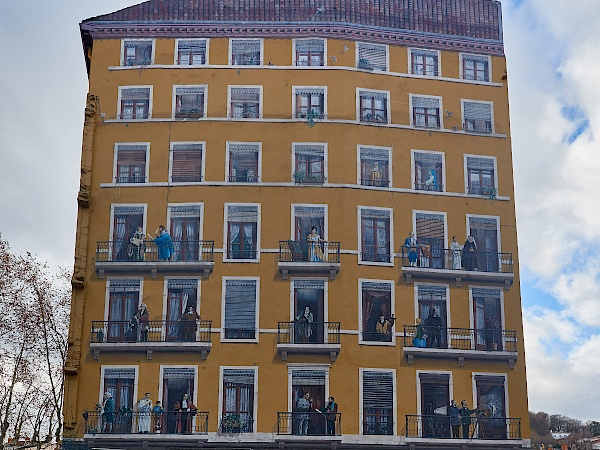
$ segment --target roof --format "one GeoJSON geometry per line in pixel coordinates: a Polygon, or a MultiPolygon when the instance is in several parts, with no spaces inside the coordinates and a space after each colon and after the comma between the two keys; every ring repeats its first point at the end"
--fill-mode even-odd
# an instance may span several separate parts
{"type": "Polygon", "coordinates": [[[131,23],[231,22],[251,22],[290,23],[307,22],[327,24],[343,23],[463,37],[498,41],[502,41],[501,30],[500,3],[496,0],[151,0],[111,13],[83,20],[82,25],[90,22],[131,23]]]}

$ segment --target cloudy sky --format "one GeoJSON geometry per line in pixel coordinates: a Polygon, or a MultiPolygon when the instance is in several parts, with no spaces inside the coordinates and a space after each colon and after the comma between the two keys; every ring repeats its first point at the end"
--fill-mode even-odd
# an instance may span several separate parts
{"type": "MultiPolygon", "coordinates": [[[[502,0],[510,96],[522,290],[525,328],[530,410],[564,414],[584,420],[600,420],[600,232],[600,10],[599,0],[502,0]]],[[[72,266],[83,115],[87,82],[78,25],[80,20],[136,4],[136,0],[0,0],[0,227],[0,232],[16,251],[30,251],[53,266],[72,266]]]]}

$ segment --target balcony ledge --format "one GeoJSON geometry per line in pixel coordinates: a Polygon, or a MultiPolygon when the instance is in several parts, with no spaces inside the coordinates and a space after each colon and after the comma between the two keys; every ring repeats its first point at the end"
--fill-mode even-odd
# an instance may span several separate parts
{"type": "Polygon", "coordinates": [[[296,344],[288,343],[277,343],[277,350],[280,354],[282,361],[287,361],[287,354],[329,354],[330,356],[331,362],[335,362],[341,349],[341,344],[328,344],[316,343],[300,343],[296,344]]]}
{"type": "Polygon", "coordinates": [[[90,349],[92,352],[94,360],[98,360],[101,352],[146,352],[146,356],[147,360],[151,360],[154,351],[165,352],[195,352],[200,353],[202,360],[206,360],[208,355],[212,348],[212,342],[184,342],[175,341],[171,342],[94,342],[90,343],[90,349]]]}
{"type": "Polygon", "coordinates": [[[404,442],[407,444],[429,444],[439,446],[444,449],[451,448],[465,448],[466,445],[474,446],[496,447],[517,448],[522,447],[524,442],[523,439],[487,440],[489,439],[470,439],[448,438],[441,439],[435,438],[428,438],[406,437],[404,442]]]}
{"type": "Polygon", "coordinates": [[[464,367],[464,359],[475,360],[507,361],[511,369],[514,368],[519,352],[499,351],[469,350],[430,348],[408,347],[404,347],[403,351],[407,359],[409,365],[413,364],[415,356],[419,357],[436,358],[457,358],[460,367],[464,367]]]}
{"type": "Polygon", "coordinates": [[[96,261],[95,266],[98,278],[103,279],[107,273],[111,274],[126,273],[149,273],[152,279],[156,279],[158,273],[165,274],[183,274],[181,273],[195,274],[202,273],[205,280],[208,279],[214,268],[214,261],[204,261],[200,260],[198,261],[125,261],[121,262],[111,261],[96,261]]]}
{"type": "Polygon", "coordinates": [[[342,443],[342,435],[310,435],[288,434],[274,434],[274,438],[275,442],[283,443],[287,442],[306,443],[323,442],[342,443]]]}
{"type": "Polygon", "coordinates": [[[200,441],[205,442],[209,440],[209,435],[205,433],[192,433],[188,434],[174,433],[146,433],[142,434],[138,433],[100,434],[85,433],[84,440],[88,443],[93,444],[92,447],[96,449],[96,445],[101,446],[101,442],[107,442],[114,443],[118,441],[124,449],[128,441],[136,446],[145,442],[152,442],[153,447],[159,443],[171,442],[178,442],[195,443],[200,441]]]}
{"type": "Polygon", "coordinates": [[[321,275],[325,274],[329,276],[331,280],[335,280],[336,277],[340,270],[340,263],[320,262],[282,262],[278,262],[278,267],[283,280],[287,280],[290,273],[295,274],[321,275]]]}
{"type": "Polygon", "coordinates": [[[504,284],[504,288],[509,291],[514,281],[514,273],[502,272],[489,272],[470,270],[436,269],[407,266],[402,266],[402,274],[406,279],[406,284],[411,284],[413,277],[421,279],[442,279],[455,280],[457,287],[460,287],[463,280],[470,282],[484,282],[504,284]]]}

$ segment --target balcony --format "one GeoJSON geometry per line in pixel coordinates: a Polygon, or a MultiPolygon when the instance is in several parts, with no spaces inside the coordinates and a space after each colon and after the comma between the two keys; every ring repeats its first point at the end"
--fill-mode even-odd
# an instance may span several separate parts
{"type": "Polygon", "coordinates": [[[340,440],[342,432],[341,427],[341,413],[311,412],[277,412],[277,419],[276,440],[292,440],[305,441],[316,440],[321,441],[326,440],[329,436],[333,440],[340,440]]]}
{"type": "Polygon", "coordinates": [[[178,110],[175,114],[175,118],[178,119],[196,119],[203,118],[204,116],[204,112],[201,108],[197,107],[198,108],[182,108],[178,110]]]}
{"type": "Polygon", "coordinates": [[[468,189],[468,193],[472,195],[476,195],[484,197],[491,199],[495,199],[497,196],[497,190],[496,188],[488,187],[473,187],[469,186],[468,189]]]}
{"type": "Polygon", "coordinates": [[[165,274],[197,274],[202,273],[206,280],[214,269],[214,241],[184,240],[172,239],[172,257],[168,260],[159,259],[157,245],[151,241],[145,241],[141,246],[137,246],[126,239],[113,241],[101,241],[97,243],[95,267],[99,278],[104,278],[106,273],[116,274],[149,273],[154,280],[159,272],[165,274]]]}
{"type": "Polygon", "coordinates": [[[323,241],[317,242],[298,241],[288,240],[279,242],[279,256],[278,267],[283,280],[287,280],[289,273],[301,275],[329,275],[330,279],[334,281],[340,269],[340,243],[323,241]]]}
{"type": "Polygon", "coordinates": [[[286,361],[288,353],[295,354],[329,354],[332,362],[336,360],[341,348],[340,337],[340,322],[311,322],[309,323],[296,321],[290,322],[278,322],[277,349],[280,354],[283,361],[286,361]]]}
{"type": "Polygon", "coordinates": [[[444,190],[444,186],[443,185],[424,182],[425,183],[415,183],[414,189],[420,191],[441,192],[445,191],[444,190]]]}
{"type": "Polygon", "coordinates": [[[298,184],[317,185],[323,185],[327,181],[327,177],[322,174],[308,174],[304,172],[295,172],[293,175],[293,179],[294,183],[298,184]]]}
{"type": "Polygon", "coordinates": [[[468,437],[462,438],[463,428],[461,424],[459,431],[461,438],[452,438],[452,434],[449,416],[441,415],[406,415],[406,435],[407,441],[412,438],[443,439],[485,440],[497,440],[501,441],[510,440],[518,440],[522,439],[520,418],[488,417],[471,417],[471,422],[468,428],[468,437]]]}
{"type": "Polygon", "coordinates": [[[149,321],[147,325],[133,321],[92,321],[90,345],[94,360],[98,360],[100,352],[146,352],[147,359],[152,359],[152,351],[183,352],[196,352],[200,354],[202,360],[206,360],[212,346],[211,339],[211,331],[212,322],[207,320],[193,321],[182,320],[176,321],[149,321]]]}
{"type": "Polygon", "coordinates": [[[368,114],[361,115],[360,118],[360,122],[363,123],[371,123],[386,124],[388,123],[388,119],[386,115],[382,113],[380,114],[366,113],[368,114]]]}
{"type": "Polygon", "coordinates": [[[201,435],[208,435],[208,412],[195,411],[188,413],[173,411],[165,411],[161,413],[132,411],[128,408],[121,407],[118,411],[103,414],[99,411],[85,411],[83,415],[85,422],[85,435],[101,435],[103,439],[126,440],[122,435],[139,435],[134,438],[139,441],[143,433],[144,439],[161,440],[161,435],[169,434],[170,435],[180,434],[195,435],[194,439],[202,439],[201,435]]]}
{"type": "Polygon", "coordinates": [[[242,433],[252,433],[254,430],[254,423],[253,419],[239,414],[227,414],[221,418],[219,425],[219,429],[220,433],[233,433],[237,434],[242,433]]]}
{"type": "Polygon", "coordinates": [[[512,369],[518,357],[516,331],[489,328],[483,329],[448,328],[438,328],[423,326],[411,326],[405,325],[403,350],[409,364],[413,364],[414,357],[447,358],[458,358],[459,366],[464,366],[464,358],[473,359],[503,361],[507,361],[512,369]]]}
{"type": "Polygon", "coordinates": [[[360,182],[362,186],[379,187],[388,188],[389,186],[389,180],[379,180],[365,179],[361,178],[360,182]]]}
{"type": "Polygon", "coordinates": [[[442,279],[455,280],[456,286],[460,287],[463,279],[469,282],[484,282],[504,284],[505,289],[509,291],[514,279],[512,253],[491,252],[477,251],[467,260],[460,255],[454,255],[451,249],[439,249],[421,246],[415,249],[402,246],[401,250],[402,272],[408,284],[412,283],[412,278],[442,279]]]}
{"type": "Polygon", "coordinates": [[[363,421],[363,435],[394,435],[394,422],[389,421],[380,419],[378,421],[374,416],[371,420],[363,421]]]}

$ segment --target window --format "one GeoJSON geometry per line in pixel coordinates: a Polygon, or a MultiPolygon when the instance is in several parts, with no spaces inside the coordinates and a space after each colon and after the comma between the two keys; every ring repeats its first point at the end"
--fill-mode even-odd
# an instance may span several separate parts
{"type": "Polygon", "coordinates": [[[147,157],[149,149],[149,144],[116,144],[116,160],[115,183],[145,183],[147,180],[147,157]]]}
{"type": "Polygon", "coordinates": [[[441,269],[445,268],[445,254],[446,234],[445,215],[441,213],[415,212],[415,232],[419,250],[418,266],[424,268],[441,269]]]}
{"type": "Polygon", "coordinates": [[[418,316],[421,320],[423,325],[423,336],[426,341],[427,348],[447,348],[447,286],[435,285],[417,284],[415,287],[417,291],[418,312],[418,316]]]}
{"type": "Polygon", "coordinates": [[[167,279],[166,320],[166,341],[196,341],[196,331],[194,326],[186,324],[182,325],[181,320],[183,316],[190,306],[199,314],[199,284],[197,279],[167,279]]]}
{"type": "Polygon", "coordinates": [[[233,279],[224,277],[223,281],[224,301],[222,338],[226,340],[257,340],[258,316],[257,312],[258,302],[258,287],[259,283],[258,279],[233,279]]]}
{"type": "Polygon", "coordinates": [[[290,397],[290,402],[292,406],[292,418],[291,431],[293,434],[316,435],[321,435],[325,434],[326,428],[326,422],[320,414],[313,411],[318,410],[324,410],[326,403],[326,386],[328,375],[328,370],[311,369],[309,365],[304,368],[291,369],[291,375],[292,383],[290,397]],[[298,408],[298,400],[302,398],[308,392],[313,402],[310,409],[310,419],[307,424],[301,420],[303,410],[298,408]]]}
{"type": "Polygon", "coordinates": [[[375,123],[388,123],[388,99],[389,93],[372,91],[358,90],[359,104],[359,118],[360,122],[375,123]]]}
{"type": "Polygon", "coordinates": [[[226,259],[231,260],[251,260],[255,261],[259,259],[258,250],[258,232],[259,206],[255,205],[236,205],[226,204],[226,230],[227,240],[226,259]]]}
{"type": "Polygon", "coordinates": [[[262,57],[261,53],[262,41],[261,39],[230,39],[231,53],[231,65],[262,65],[262,57]]]}
{"type": "Polygon", "coordinates": [[[493,110],[492,103],[470,101],[462,100],[463,110],[463,116],[464,130],[479,133],[493,133],[493,129],[492,110],[493,110]]]}
{"type": "Polygon", "coordinates": [[[490,60],[488,56],[464,54],[461,54],[461,71],[462,79],[467,80],[490,82],[490,60]]]}
{"type": "Polygon", "coordinates": [[[308,87],[304,88],[294,87],[295,105],[295,118],[318,119],[322,119],[326,118],[325,97],[325,88],[315,87],[314,88],[308,87]]]}
{"type": "Polygon", "coordinates": [[[184,394],[188,394],[188,400],[197,405],[197,396],[196,391],[197,367],[161,367],[162,381],[162,405],[164,409],[161,433],[190,433],[202,430],[206,431],[201,417],[196,416],[188,413],[174,414],[173,411],[175,403],[181,401],[184,394]]]}
{"type": "Polygon", "coordinates": [[[390,187],[390,150],[382,148],[363,147],[359,147],[359,151],[360,165],[359,169],[360,179],[360,184],[364,186],[383,187],[390,187]]]}
{"type": "Polygon", "coordinates": [[[108,331],[107,340],[114,342],[136,342],[138,339],[136,327],[130,327],[130,321],[136,313],[141,300],[141,280],[122,280],[112,279],[107,282],[108,286],[108,331]]]}
{"type": "Polygon", "coordinates": [[[202,118],[205,114],[205,86],[191,86],[181,87],[175,86],[175,103],[174,118],[202,118]]]}
{"type": "Polygon", "coordinates": [[[296,241],[306,242],[312,228],[313,227],[317,227],[317,232],[323,239],[327,239],[327,232],[325,224],[325,206],[297,205],[293,205],[293,222],[294,226],[293,235],[293,239],[296,241]]]}
{"type": "Polygon", "coordinates": [[[439,52],[435,51],[416,49],[410,49],[410,61],[411,73],[415,75],[430,76],[440,76],[439,61],[439,52]]]}
{"type": "Polygon", "coordinates": [[[122,45],[123,47],[123,54],[122,65],[126,66],[149,65],[153,63],[153,40],[124,40],[122,45]]]}
{"type": "Polygon", "coordinates": [[[360,262],[368,262],[393,264],[392,256],[391,229],[391,210],[385,209],[360,208],[360,231],[359,235],[361,252],[360,257],[360,262]]]}
{"type": "Polygon", "coordinates": [[[504,349],[502,327],[503,322],[502,313],[502,294],[500,289],[471,287],[470,292],[472,300],[473,314],[473,325],[475,332],[475,350],[500,351],[504,349]]]}
{"type": "MultiPolygon", "coordinates": [[[[101,398],[104,392],[109,392],[114,400],[114,409],[116,412],[121,411],[132,411],[137,394],[136,383],[136,367],[116,367],[102,367],[102,386],[101,398]]],[[[103,421],[103,433],[114,433],[118,434],[123,433],[132,433],[132,414],[122,414],[114,413],[119,419],[111,423],[103,421]]]]}
{"type": "Polygon", "coordinates": [[[365,281],[359,281],[361,290],[361,331],[362,341],[367,342],[379,342],[394,343],[394,326],[389,320],[393,314],[392,303],[392,283],[388,282],[365,281]]]}
{"type": "Polygon", "coordinates": [[[496,170],[496,159],[494,158],[470,156],[466,156],[467,188],[468,194],[482,195],[491,197],[495,197],[497,193],[497,183],[495,174],[496,170]]]}
{"type": "Polygon", "coordinates": [[[360,69],[383,71],[387,71],[387,46],[367,43],[357,43],[358,53],[358,60],[357,67],[360,69]]]}
{"type": "Polygon", "coordinates": [[[325,56],[325,41],[322,39],[303,39],[299,40],[295,40],[295,66],[324,66],[325,56]]]}
{"type": "Polygon", "coordinates": [[[238,143],[227,143],[228,151],[227,159],[228,175],[228,181],[242,183],[257,183],[260,179],[259,175],[260,161],[260,144],[238,143]]]}
{"type": "Polygon", "coordinates": [[[440,111],[441,109],[441,98],[437,97],[431,97],[415,96],[411,95],[412,122],[412,126],[416,127],[431,128],[441,128],[441,123],[440,111]]]}
{"type": "Polygon", "coordinates": [[[414,177],[414,190],[420,190],[435,191],[440,192],[444,191],[444,173],[443,169],[444,157],[443,153],[431,152],[413,151],[414,177]]]}
{"type": "Polygon", "coordinates": [[[176,183],[182,183],[199,182],[203,181],[203,153],[204,143],[173,143],[171,153],[171,182],[176,183]]]}
{"type": "Polygon", "coordinates": [[[151,114],[150,102],[151,92],[151,87],[136,87],[134,88],[119,88],[120,105],[119,118],[125,120],[133,120],[148,119],[151,114]]]}
{"type": "Polygon", "coordinates": [[[361,389],[363,410],[362,411],[362,435],[394,435],[394,414],[395,408],[394,404],[395,388],[395,371],[390,371],[361,369],[362,381],[361,389]]]}
{"type": "Polygon", "coordinates": [[[222,368],[223,387],[222,390],[222,411],[220,427],[223,433],[253,432],[254,428],[254,407],[256,379],[257,372],[255,368],[244,369],[242,368],[222,368]]]}
{"type": "Polygon", "coordinates": [[[507,438],[507,427],[505,419],[507,415],[506,388],[506,380],[505,375],[479,374],[475,374],[474,379],[476,394],[476,408],[481,411],[481,417],[477,418],[479,438],[484,439],[491,439],[502,440],[507,438]]]}
{"type": "Polygon", "coordinates": [[[171,260],[176,261],[196,261],[200,260],[200,234],[201,228],[202,204],[183,204],[181,205],[169,205],[170,227],[173,249],[171,260]]]}
{"type": "Polygon", "coordinates": [[[301,279],[295,279],[293,282],[293,316],[295,332],[294,343],[304,344],[317,343],[321,344],[328,342],[324,340],[328,330],[325,326],[325,281],[321,280],[301,279]]]}
{"type": "Polygon", "coordinates": [[[326,182],[327,178],[325,170],[325,144],[293,144],[294,169],[293,178],[296,183],[322,184],[326,182]]]}
{"type": "Polygon", "coordinates": [[[444,373],[426,372],[418,373],[418,382],[420,386],[421,402],[419,406],[422,417],[422,438],[446,438],[450,437],[450,427],[449,416],[445,415],[436,414],[437,409],[449,406],[450,397],[450,374],[444,373]]]}
{"type": "Polygon", "coordinates": [[[467,223],[469,235],[473,236],[476,248],[474,256],[469,258],[462,257],[462,265],[467,270],[477,270],[487,272],[499,272],[500,265],[499,256],[500,241],[499,230],[499,221],[498,217],[482,216],[475,216],[467,215],[467,223]]]}
{"type": "Polygon", "coordinates": [[[207,64],[207,47],[208,41],[204,39],[192,39],[190,40],[177,40],[176,63],[178,65],[203,65],[207,64]]]}
{"type": "Polygon", "coordinates": [[[261,115],[260,101],[261,93],[261,87],[230,87],[230,117],[235,118],[259,118],[261,115]]]}
{"type": "Polygon", "coordinates": [[[128,250],[129,240],[133,235],[138,227],[144,228],[144,216],[145,210],[144,206],[113,206],[113,218],[111,234],[112,241],[109,244],[109,258],[113,261],[129,261],[135,257],[134,253],[130,258],[128,250]]]}

